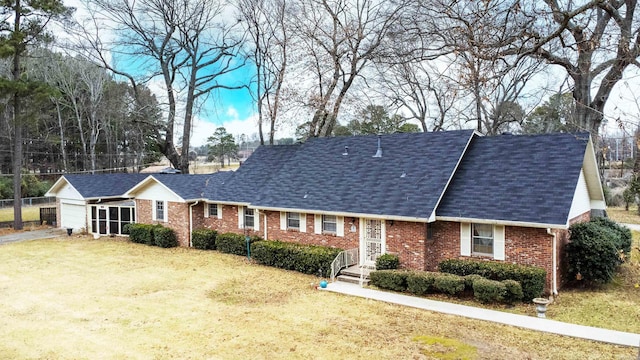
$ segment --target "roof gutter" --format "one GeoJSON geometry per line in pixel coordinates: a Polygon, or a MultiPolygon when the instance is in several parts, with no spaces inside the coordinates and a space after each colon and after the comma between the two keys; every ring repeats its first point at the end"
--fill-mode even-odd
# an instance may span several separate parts
{"type": "Polygon", "coordinates": [[[193,222],[193,207],[197,205],[200,202],[198,201],[197,201],[189,206],[189,247],[193,247],[192,242],[193,222]]]}
{"type": "Polygon", "coordinates": [[[351,217],[375,219],[386,220],[406,221],[411,222],[421,222],[425,223],[432,222],[427,218],[414,217],[391,215],[370,214],[362,213],[354,213],[344,212],[328,211],[312,209],[286,208],[258,206],[244,205],[262,211],[290,212],[305,213],[323,215],[334,215],[346,217],[351,217]]]}
{"type": "Polygon", "coordinates": [[[551,224],[541,223],[527,222],[504,220],[483,219],[471,218],[454,217],[442,216],[437,216],[435,220],[441,221],[464,222],[484,224],[502,225],[511,226],[542,228],[562,229],[564,230],[568,229],[568,224],[551,224]]]}

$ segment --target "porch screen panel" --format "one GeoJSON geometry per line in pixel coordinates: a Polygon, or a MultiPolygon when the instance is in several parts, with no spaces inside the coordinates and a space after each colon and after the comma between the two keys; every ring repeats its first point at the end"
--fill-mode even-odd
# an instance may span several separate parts
{"type": "Polygon", "coordinates": [[[96,206],[91,206],[91,232],[93,233],[97,233],[97,210],[96,206]]]}
{"type": "Polygon", "coordinates": [[[120,229],[119,222],[119,214],[118,207],[110,207],[108,208],[109,216],[109,233],[112,234],[118,234],[120,229]]]}
{"type": "Polygon", "coordinates": [[[128,207],[124,207],[120,208],[120,232],[118,233],[122,234],[123,232],[124,225],[128,224],[132,222],[131,220],[132,218],[131,213],[133,209],[128,207]]]}

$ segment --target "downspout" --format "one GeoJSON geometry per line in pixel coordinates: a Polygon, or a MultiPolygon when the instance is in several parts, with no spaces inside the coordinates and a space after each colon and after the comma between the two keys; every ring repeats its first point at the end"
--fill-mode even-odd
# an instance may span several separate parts
{"type": "Polygon", "coordinates": [[[557,286],[557,234],[551,231],[551,228],[547,228],[547,234],[551,235],[553,239],[552,243],[553,248],[552,253],[552,294],[554,297],[558,295],[557,286]]]}
{"type": "Polygon", "coordinates": [[[265,211],[263,216],[264,220],[264,240],[265,240],[269,239],[267,237],[267,214],[265,211]]]}
{"type": "Polygon", "coordinates": [[[189,215],[189,247],[193,247],[192,245],[192,241],[193,221],[193,207],[195,206],[200,202],[198,201],[197,201],[188,207],[190,208],[189,215]]]}

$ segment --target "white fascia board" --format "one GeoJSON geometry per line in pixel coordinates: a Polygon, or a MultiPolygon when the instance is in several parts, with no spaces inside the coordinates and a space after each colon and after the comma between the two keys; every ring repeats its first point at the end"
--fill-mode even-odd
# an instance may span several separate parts
{"type": "Polygon", "coordinates": [[[480,219],[469,218],[437,216],[435,220],[442,221],[470,223],[487,224],[498,225],[515,226],[522,227],[545,228],[564,229],[568,229],[568,224],[550,224],[540,223],[526,222],[514,221],[502,220],[480,219]]]}
{"type": "Polygon", "coordinates": [[[598,169],[595,151],[591,136],[589,136],[582,167],[584,172],[591,200],[605,200],[603,187],[598,169]]]}
{"type": "Polygon", "coordinates": [[[161,186],[165,190],[178,199],[182,202],[186,202],[186,200],[184,199],[152,175],[150,175],[131,189],[124,194],[124,196],[132,198],[136,198],[136,193],[140,192],[148,186],[155,183],[161,186]]]}
{"type": "Polygon", "coordinates": [[[430,222],[428,218],[410,217],[390,215],[370,214],[333,211],[328,211],[309,209],[284,208],[274,207],[251,206],[249,207],[262,211],[288,212],[292,212],[309,214],[332,215],[347,217],[366,218],[370,219],[391,220],[414,222],[421,222],[425,223],[430,222]]]}
{"type": "Polygon", "coordinates": [[[69,184],[73,187],[63,175],[57,180],[45,194],[45,196],[50,197],[55,197],[61,188],[63,188],[65,184],[69,184]]]}

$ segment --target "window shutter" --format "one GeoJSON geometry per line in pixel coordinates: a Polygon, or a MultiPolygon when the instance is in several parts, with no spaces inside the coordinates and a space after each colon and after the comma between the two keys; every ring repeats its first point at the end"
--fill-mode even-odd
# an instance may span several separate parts
{"type": "Polygon", "coordinates": [[[286,212],[280,212],[280,229],[282,230],[286,230],[287,228],[287,216],[286,212]]]}
{"type": "Polygon", "coordinates": [[[317,234],[322,234],[322,215],[318,214],[315,214],[314,217],[314,233],[317,234]]]}
{"type": "Polygon", "coordinates": [[[340,216],[336,216],[336,235],[340,237],[344,237],[344,217],[340,216]]]}
{"type": "Polygon", "coordinates": [[[494,245],[493,243],[494,250],[494,260],[505,260],[505,225],[494,225],[494,245]]]}
{"type": "Polygon", "coordinates": [[[306,226],[306,213],[300,213],[299,215],[300,223],[300,227],[299,231],[304,233],[307,231],[306,226]]]}
{"type": "Polygon", "coordinates": [[[222,205],[220,204],[216,204],[217,208],[217,217],[218,219],[222,219],[222,205]]]}
{"type": "Polygon", "coordinates": [[[470,223],[460,223],[460,252],[462,256],[471,256],[471,227],[470,223]]]}
{"type": "Polygon", "coordinates": [[[242,206],[238,206],[238,227],[239,229],[243,229],[244,227],[244,207],[242,206]]]}
{"type": "Polygon", "coordinates": [[[152,205],[151,209],[152,211],[152,220],[155,221],[157,220],[157,201],[153,201],[153,200],[151,201],[152,205]]]}
{"type": "Polygon", "coordinates": [[[209,217],[209,208],[210,204],[206,203],[204,205],[204,217],[207,218],[209,217]]]}
{"type": "Polygon", "coordinates": [[[254,225],[253,230],[255,231],[259,231],[260,229],[260,219],[259,212],[256,208],[254,211],[254,225]]]}

